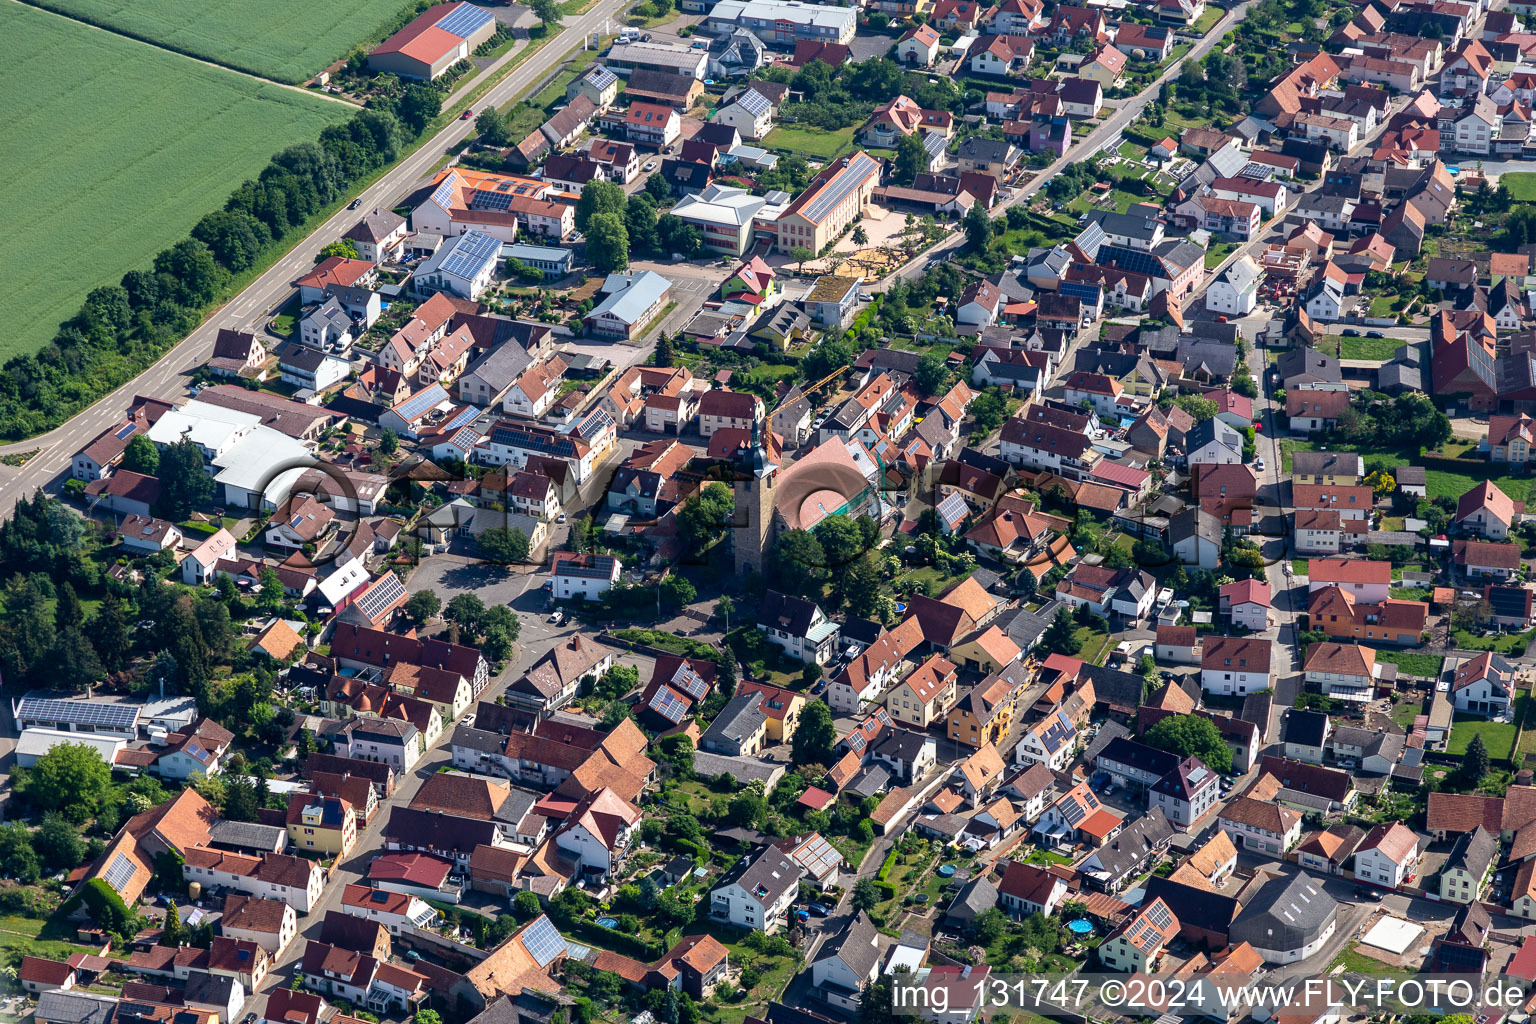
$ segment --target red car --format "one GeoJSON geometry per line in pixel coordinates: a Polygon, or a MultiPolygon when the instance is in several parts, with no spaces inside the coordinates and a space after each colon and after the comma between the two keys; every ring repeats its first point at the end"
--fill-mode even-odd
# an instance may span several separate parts
{"type": "Polygon", "coordinates": [[[468,108],[461,114],[460,119],[463,120],[468,120],[473,116],[474,112],[472,108],[468,108]]]}
{"type": "Polygon", "coordinates": [[[1263,425],[1261,421],[1254,421],[1253,425],[1256,432],[1262,433],[1263,429],[1263,425]]]}

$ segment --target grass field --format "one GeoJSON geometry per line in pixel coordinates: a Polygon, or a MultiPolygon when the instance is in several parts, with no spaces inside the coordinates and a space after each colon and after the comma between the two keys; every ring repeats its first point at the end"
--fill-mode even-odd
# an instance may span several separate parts
{"type": "Polygon", "coordinates": [[[1390,338],[1346,337],[1341,339],[1341,359],[1369,359],[1390,360],[1396,350],[1405,342],[1390,338]]]}
{"type": "Polygon", "coordinates": [[[1500,175],[1499,182],[1508,188],[1512,198],[1519,201],[1536,201],[1536,172],[1510,172],[1500,175]]]}
{"type": "Polygon", "coordinates": [[[1400,673],[1422,677],[1437,678],[1445,660],[1440,656],[1401,651],[1378,650],[1375,653],[1376,660],[1390,662],[1396,665],[1400,673]]]}
{"type": "Polygon", "coordinates": [[[814,128],[775,127],[764,139],[763,146],[768,149],[796,153],[806,157],[826,160],[837,156],[852,145],[856,128],[852,126],[835,132],[814,128]]]}
{"type": "Polygon", "coordinates": [[[1495,723],[1485,718],[1455,714],[1446,752],[1452,756],[1464,755],[1473,736],[1480,734],[1492,760],[1507,760],[1513,751],[1517,728],[1514,723],[1495,723]]]}
{"type": "Polygon", "coordinates": [[[0,154],[0,180],[7,182],[0,217],[12,233],[11,277],[0,299],[0,318],[8,327],[0,341],[0,359],[41,348],[93,287],[112,283],[185,234],[203,215],[220,207],[230,191],[286,145],[316,138],[323,125],[349,116],[349,108],[262,83],[17,4],[0,6],[0,32],[14,42],[13,57],[0,66],[0,102],[9,113],[8,144],[0,154]]]}
{"type": "Polygon", "coordinates": [[[1346,972],[1361,974],[1377,974],[1400,973],[1402,970],[1359,952],[1357,943],[1350,943],[1333,961],[1331,968],[1342,967],[1346,972]]]}
{"type": "Polygon", "coordinates": [[[408,5],[402,0],[330,0],[319,4],[304,0],[157,0],[152,4],[121,0],[34,0],[38,5],[184,53],[280,81],[300,84],[361,43],[379,38],[408,5]]]}

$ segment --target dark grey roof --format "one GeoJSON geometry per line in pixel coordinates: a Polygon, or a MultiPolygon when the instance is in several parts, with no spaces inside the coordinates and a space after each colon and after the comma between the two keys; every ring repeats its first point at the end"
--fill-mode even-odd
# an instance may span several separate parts
{"type": "Polygon", "coordinates": [[[892,728],[885,731],[872,750],[871,755],[892,761],[898,761],[909,764],[920,754],[929,738],[927,735],[903,728],[892,728]]]}
{"type": "Polygon", "coordinates": [[[1273,693],[1257,693],[1246,696],[1238,718],[1251,724],[1256,728],[1259,740],[1263,740],[1268,731],[1273,699],[1273,693]]]}
{"type": "Polygon", "coordinates": [[[1112,211],[1097,211],[1092,215],[1095,222],[1099,224],[1107,234],[1136,238],[1148,242],[1158,236],[1161,227],[1160,222],[1150,217],[1112,211]]]}
{"type": "Polygon", "coordinates": [[[886,791],[889,787],[891,776],[885,767],[877,764],[866,764],[845,787],[845,791],[864,797],[876,795],[886,791]]]}
{"type": "Polygon", "coordinates": [[[1198,533],[1202,537],[1215,543],[1220,544],[1223,531],[1220,519],[1213,514],[1195,507],[1190,507],[1176,514],[1170,521],[1170,538],[1175,543],[1194,536],[1198,533]]]}
{"type": "Polygon", "coordinates": [[[700,748],[709,749],[711,742],[722,743],[732,747],[737,746],[742,738],[754,732],[765,719],[758,696],[754,694],[742,694],[731,700],[701,737],[700,748]]]}
{"type": "Polygon", "coordinates": [[[367,213],[351,228],[342,236],[347,239],[375,243],[381,241],[406,223],[404,218],[390,210],[375,208],[367,213]]]}
{"type": "Polygon", "coordinates": [[[1329,724],[1329,717],[1325,714],[1313,711],[1291,708],[1284,713],[1282,736],[1284,742],[1314,747],[1322,747],[1329,724]]]}
{"type": "Polygon", "coordinates": [[[1294,474],[1311,475],[1334,473],[1351,473],[1358,476],[1363,474],[1363,463],[1360,456],[1353,452],[1311,451],[1304,452],[1298,451],[1292,454],[1293,470],[1294,474]]]}
{"type": "Polygon", "coordinates": [[[780,629],[803,639],[811,629],[818,609],[814,602],[770,589],[765,592],[758,616],[758,625],[780,629]]]}
{"type": "Polygon", "coordinates": [[[752,758],[718,754],[697,749],[692,757],[695,773],[710,779],[726,773],[743,782],[761,781],[770,790],[784,773],[784,765],[752,758]]]}
{"type": "Polygon", "coordinates": [[[1219,342],[1191,337],[1181,337],[1178,342],[1175,358],[1183,367],[1186,373],[1192,373],[1202,368],[1212,376],[1229,377],[1235,368],[1236,358],[1235,346],[1219,342]]]}
{"type": "Polygon", "coordinates": [[[1110,762],[1162,777],[1178,767],[1180,760],[1179,755],[1127,739],[1116,739],[1106,745],[1095,758],[1101,767],[1110,762]]]}
{"type": "Polygon", "coordinates": [[[1093,854],[1109,877],[1112,885],[1124,879],[1141,865],[1156,851],[1165,850],[1172,839],[1173,829],[1160,807],[1155,807],[1125,827],[1122,831],[1093,854]]]}
{"type": "Polygon", "coordinates": [[[1161,898],[1180,922],[1188,922],[1205,931],[1226,933],[1242,908],[1242,904],[1233,897],[1195,887],[1154,875],[1145,882],[1146,897],[1143,906],[1161,898]]]}
{"type": "Polygon", "coordinates": [[[118,1000],[106,996],[70,991],[56,990],[40,993],[37,998],[36,1019],[46,1020],[60,1024],[108,1024],[118,1000]]]}
{"type": "Polygon", "coordinates": [[[957,151],[959,158],[981,160],[987,162],[1005,162],[1014,148],[1009,142],[973,136],[963,141],[957,151]]]}
{"type": "Polygon", "coordinates": [[[234,989],[238,986],[244,989],[236,979],[226,976],[194,971],[187,978],[183,994],[187,1003],[224,1007],[229,1005],[234,989]]]}
{"type": "Polygon", "coordinates": [[[515,343],[504,343],[490,351],[468,368],[467,373],[477,376],[485,381],[492,395],[510,386],[533,361],[526,349],[515,343]]]}
{"type": "Polygon", "coordinates": [[[1482,879],[1496,854],[1498,845],[1496,838],[1487,831],[1481,824],[1476,829],[1459,837],[1444,864],[1445,872],[1459,867],[1476,879],[1482,879]]]}
{"type": "Polygon", "coordinates": [[[785,892],[797,886],[805,871],[780,850],[771,846],[766,848],[753,860],[721,882],[717,889],[733,882],[760,901],[765,906],[771,905],[785,892]]]}
{"type": "Polygon", "coordinates": [[[1242,438],[1236,429],[1218,417],[1213,417],[1196,424],[1186,435],[1185,449],[1191,453],[1214,441],[1234,450],[1240,450],[1242,446],[1242,438]]]}
{"type": "Polygon", "coordinates": [[[815,963],[837,958],[841,960],[856,978],[867,978],[878,964],[880,953],[879,943],[880,933],[866,912],[861,910],[856,913],[845,930],[838,936],[823,943],[816,957],[815,963]]]}
{"type": "Polygon", "coordinates": [[[1096,703],[1135,708],[1142,703],[1146,680],[1142,676],[1097,666],[1084,664],[1079,674],[1086,676],[1093,682],[1096,703]]]}
{"type": "Polygon", "coordinates": [[[1276,371],[1280,380],[1287,383],[1298,378],[1309,381],[1337,383],[1343,380],[1338,361],[1312,348],[1294,348],[1281,353],[1276,362],[1276,371]]]}
{"type": "Polygon", "coordinates": [[[278,838],[286,833],[284,828],[273,826],[222,819],[211,824],[209,832],[211,845],[257,850],[274,850],[279,848],[278,838]]]}
{"type": "Polygon", "coordinates": [[[984,877],[977,877],[967,884],[955,898],[946,912],[947,918],[962,924],[971,924],[984,911],[997,905],[998,892],[995,886],[984,877]]]}
{"type": "Polygon", "coordinates": [[[1279,950],[1297,950],[1318,939],[1336,919],[1338,904],[1314,879],[1304,872],[1278,877],[1263,886],[1249,901],[1229,932],[1229,939],[1234,945],[1246,941],[1258,949],[1279,950]]]}
{"type": "Polygon", "coordinates": [[[1094,763],[1099,753],[1113,741],[1117,739],[1124,739],[1130,735],[1126,726],[1110,718],[1104,722],[1095,736],[1085,749],[1082,756],[1083,763],[1094,763]]]}

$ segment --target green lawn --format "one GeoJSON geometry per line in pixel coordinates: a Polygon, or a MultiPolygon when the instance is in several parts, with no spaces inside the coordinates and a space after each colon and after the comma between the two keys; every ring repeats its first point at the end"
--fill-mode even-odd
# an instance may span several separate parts
{"type": "Polygon", "coordinates": [[[1391,338],[1346,337],[1341,339],[1340,358],[1345,359],[1376,360],[1389,361],[1395,352],[1404,342],[1391,338]]]}
{"type": "Polygon", "coordinates": [[[1293,574],[1297,576],[1307,576],[1309,559],[1300,559],[1292,558],[1291,562],[1293,574]]]}
{"type": "Polygon", "coordinates": [[[1516,726],[1512,723],[1494,723],[1485,718],[1455,714],[1446,752],[1452,756],[1464,755],[1473,736],[1480,734],[1491,758],[1496,761],[1507,760],[1512,752],[1516,737],[1516,726]]]}
{"type": "Polygon", "coordinates": [[[272,154],[293,143],[315,139],[324,126],[349,117],[351,108],[262,83],[16,3],[0,6],[0,33],[9,38],[12,57],[0,66],[0,96],[8,113],[7,143],[0,155],[0,179],[6,182],[3,219],[12,239],[10,279],[0,301],[0,321],[8,325],[0,345],[0,358],[41,349],[92,288],[115,283],[128,269],[147,267],[152,254],[181,239],[204,214],[221,208],[232,188],[261,169],[272,154]]]}
{"type": "Polygon", "coordinates": [[[1430,499],[1445,497],[1456,499],[1484,480],[1490,480],[1515,501],[1525,501],[1530,491],[1530,478],[1526,476],[1491,475],[1469,460],[1468,473],[1451,472],[1437,469],[1426,469],[1426,484],[1427,494],[1430,499]]]}
{"type": "Polygon", "coordinates": [[[1205,256],[1205,265],[1208,270],[1213,270],[1221,264],[1238,247],[1238,243],[1232,242],[1217,242],[1210,245],[1205,256]]]}
{"type": "Polygon", "coordinates": [[[1112,635],[1099,633],[1086,627],[1079,627],[1075,634],[1082,643],[1082,647],[1076,657],[1089,664],[1102,665],[1110,652],[1114,648],[1115,642],[1112,635]]]}
{"type": "Polygon", "coordinates": [[[1536,172],[1508,172],[1500,175],[1500,184],[1507,187],[1513,200],[1529,202],[1536,201],[1536,172]]]}
{"type": "Polygon", "coordinates": [[[1406,731],[1411,730],[1415,719],[1418,715],[1423,714],[1423,705],[1418,702],[1400,703],[1394,707],[1392,713],[1392,719],[1406,731]]]}
{"type": "Polygon", "coordinates": [[[1402,651],[1376,650],[1376,660],[1390,662],[1397,665],[1400,673],[1429,678],[1437,678],[1442,668],[1444,660],[1442,656],[1402,651]]]}
{"type": "Polygon", "coordinates": [[[1346,972],[1365,974],[1379,974],[1402,973],[1402,968],[1395,967],[1359,952],[1357,943],[1351,943],[1338,955],[1330,966],[1330,971],[1334,968],[1343,967],[1346,972]]]}
{"type": "Polygon", "coordinates": [[[1391,588],[1389,595],[1392,599],[1411,601],[1428,601],[1431,592],[1428,588],[1409,587],[1405,588],[1391,588]]]}
{"type": "Polygon", "coordinates": [[[76,953],[96,954],[96,949],[70,942],[60,937],[65,931],[49,920],[9,915],[0,916],[0,965],[17,966],[25,954],[63,960],[76,953]]]}
{"type": "Polygon", "coordinates": [[[819,128],[799,128],[782,126],[775,128],[766,136],[762,145],[767,149],[795,153],[808,157],[829,160],[852,146],[856,129],[853,125],[833,133],[819,128]]]}
{"type": "Polygon", "coordinates": [[[1536,630],[1528,631],[1524,633],[1499,633],[1491,637],[1487,637],[1458,628],[1454,632],[1454,644],[1462,649],[1485,651],[1489,650],[1502,654],[1506,654],[1517,648],[1524,648],[1536,634],[1536,630]]]}
{"type": "Polygon", "coordinates": [[[1202,36],[1208,32],[1226,13],[1224,9],[1209,5],[1206,10],[1190,28],[1190,35],[1202,36]]]}
{"type": "MultiPolygon", "coordinates": [[[[151,4],[130,0],[35,0],[36,4],[183,53],[281,81],[300,84],[358,45],[382,38],[409,6],[401,0],[327,0],[323,4],[304,0],[156,0],[151,4]]],[[[54,62],[63,70],[83,65],[61,58],[54,62]]],[[[135,91],[124,90],[121,97],[140,95],[135,91]]],[[[18,55],[27,51],[18,49],[10,51],[18,55]]]]}

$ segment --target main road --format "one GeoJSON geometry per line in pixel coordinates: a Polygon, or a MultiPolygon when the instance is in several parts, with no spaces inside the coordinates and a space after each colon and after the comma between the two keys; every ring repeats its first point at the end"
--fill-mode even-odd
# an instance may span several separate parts
{"type": "MultiPolygon", "coordinates": [[[[250,329],[289,296],[294,281],[313,265],[316,253],[356,223],[361,211],[376,207],[391,208],[474,130],[474,121],[454,119],[359,195],[359,211],[342,208],[297,244],[284,257],[203,322],[198,328],[143,372],[52,431],[24,442],[0,447],[0,455],[41,450],[21,468],[0,465],[0,518],[7,515],[16,500],[47,484],[68,468],[73,454],[116,422],[136,394],[171,400],[185,394],[185,376],[208,361],[219,329],[250,329]]],[[[522,95],[550,72],[554,58],[578,45],[582,39],[618,15],[633,0],[600,0],[589,12],[565,21],[558,35],[481,97],[480,103],[500,106],[522,95]]],[[[518,51],[514,51],[481,74],[494,76],[518,51]]]]}

